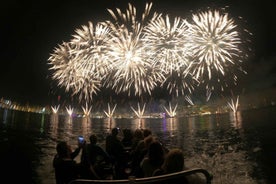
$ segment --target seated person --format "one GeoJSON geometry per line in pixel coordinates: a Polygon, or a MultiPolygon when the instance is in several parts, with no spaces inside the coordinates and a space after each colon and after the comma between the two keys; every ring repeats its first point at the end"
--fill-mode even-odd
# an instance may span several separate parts
{"type": "Polygon", "coordinates": [[[150,143],[147,153],[145,157],[141,162],[141,167],[143,175],[143,177],[148,177],[152,176],[154,171],[159,168],[160,168],[164,161],[165,153],[165,152],[161,144],[157,141],[152,141],[154,142],[150,143]]]}
{"type": "MultiPolygon", "coordinates": [[[[153,176],[154,176],[173,173],[182,171],[186,169],[184,162],[184,155],[182,150],[177,148],[174,148],[169,151],[165,158],[164,163],[161,168],[154,171],[153,176]]],[[[185,177],[178,178],[174,179],[171,179],[169,183],[172,184],[201,184],[206,183],[206,181],[196,174],[190,174],[192,175],[188,175],[185,177]]],[[[168,182],[167,180],[166,183],[168,182]]]]}

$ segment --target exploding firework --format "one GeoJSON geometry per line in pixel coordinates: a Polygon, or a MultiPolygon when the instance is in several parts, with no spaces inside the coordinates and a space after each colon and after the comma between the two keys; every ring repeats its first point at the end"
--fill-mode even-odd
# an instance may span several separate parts
{"type": "Polygon", "coordinates": [[[77,29],[75,35],[73,35],[73,39],[68,43],[64,43],[54,50],[54,52],[49,59],[50,63],[53,66],[49,69],[54,70],[52,78],[58,81],[58,85],[65,87],[66,91],[70,91],[71,89],[73,95],[79,94],[79,99],[88,101],[92,98],[93,94],[97,94],[101,85],[101,81],[103,77],[107,74],[109,65],[106,58],[105,51],[109,33],[109,29],[101,23],[98,23],[95,28],[91,22],[89,22],[88,26],[83,26],[82,29],[77,29]]]}
{"type": "Polygon", "coordinates": [[[151,12],[152,2],[146,5],[141,17],[137,16],[136,8],[130,4],[125,13],[117,7],[116,11],[108,10],[113,19],[112,21],[107,20],[103,22],[99,23],[95,26],[90,22],[86,25],[76,30],[70,42],[65,42],[58,46],[51,55],[49,59],[50,68],[53,72],[52,79],[56,80],[59,87],[64,87],[66,92],[70,92],[74,95],[78,95],[80,100],[90,101],[102,88],[110,88],[116,93],[126,93],[129,95],[140,96],[146,93],[150,95],[157,86],[167,90],[172,94],[188,96],[200,85],[206,86],[206,94],[208,101],[216,85],[222,90],[233,80],[236,85],[237,77],[236,70],[244,71],[240,65],[243,60],[241,56],[246,55],[241,53],[241,46],[242,42],[237,26],[233,19],[229,18],[228,14],[217,11],[209,11],[193,14],[190,22],[180,17],[172,18],[166,15],[151,12]]]}
{"type": "Polygon", "coordinates": [[[172,19],[166,14],[165,19],[161,14],[152,19],[152,21],[144,28],[144,35],[143,39],[146,44],[147,51],[151,51],[151,60],[153,60],[154,66],[157,66],[159,71],[161,72],[165,79],[161,82],[161,86],[166,88],[171,94],[174,93],[178,96],[180,92],[183,96],[186,90],[189,94],[194,89],[193,85],[194,81],[192,76],[185,73],[188,64],[190,52],[191,53],[188,46],[189,32],[188,22],[186,20],[179,17],[172,19]]]}
{"type": "Polygon", "coordinates": [[[115,12],[111,10],[108,11],[112,16],[115,22],[107,21],[107,25],[111,28],[112,32],[108,43],[109,47],[107,54],[108,54],[111,65],[111,69],[109,75],[105,78],[103,82],[105,86],[110,87],[115,90],[116,93],[126,92],[129,96],[133,94],[139,96],[145,93],[151,94],[151,92],[156,86],[158,81],[162,80],[162,74],[157,68],[152,65],[152,62],[148,56],[149,52],[145,52],[146,48],[142,38],[143,34],[142,35],[143,28],[149,18],[150,10],[153,4],[147,4],[144,12],[140,21],[136,13],[136,8],[130,4],[125,14],[119,9],[115,12]]]}
{"type": "Polygon", "coordinates": [[[173,20],[174,21],[172,24],[168,14],[164,19],[160,14],[158,17],[153,19],[144,29],[144,41],[146,45],[147,50],[150,50],[153,55],[155,62],[162,70],[166,74],[170,74],[174,72],[179,72],[184,66],[184,68],[188,65],[187,63],[188,59],[187,55],[189,54],[187,46],[187,40],[189,36],[187,33],[188,28],[187,21],[182,19],[178,17],[173,20]]]}
{"type": "Polygon", "coordinates": [[[229,18],[227,13],[224,14],[216,10],[214,11],[208,10],[210,11],[202,12],[197,14],[193,14],[192,19],[190,23],[190,32],[191,34],[189,47],[192,52],[192,57],[189,65],[186,72],[192,75],[203,84],[206,85],[207,93],[208,97],[210,92],[215,89],[215,85],[219,86],[222,91],[228,86],[229,81],[234,81],[234,84],[237,80],[237,76],[233,69],[237,68],[242,71],[240,64],[241,60],[240,59],[242,55],[241,50],[241,41],[239,33],[236,25],[233,19],[229,18]],[[230,80],[226,75],[231,75],[230,80]]]}

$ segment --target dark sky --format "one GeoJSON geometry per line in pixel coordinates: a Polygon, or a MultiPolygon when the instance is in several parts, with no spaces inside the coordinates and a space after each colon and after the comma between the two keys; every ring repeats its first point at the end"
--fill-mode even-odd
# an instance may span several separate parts
{"type": "MultiPolygon", "coordinates": [[[[57,87],[52,85],[53,83],[49,76],[47,61],[54,48],[63,41],[69,41],[76,28],[78,28],[90,21],[95,22],[110,19],[109,14],[106,9],[117,7],[125,11],[128,2],[132,2],[137,8],[143,10],[146,0],[134,0],[130,1],[122,0],[68,0],[60,1],[56,0],[32,1],[10,0],[6,2],[1,2],[0,15],[0,58],[1,62],[0,85],[0,97],[11,99],[23,103],[29,102],[33,104],[45,104],[50,103],[57,96],[51,92],[55,91],[57,87]]],[[[247,78],[243,79],[243,85],[248,85],[252,87],[251,83],[257,79],[262,83],[261,81],[268,78],[272,81],[262,86],[265,87],[275,85],[276,37],[276,17],[274,6],[270,0],[250,1],[252,0],[240,0],[234,1],[218,0],[214,1],[208,0],[153,0],[153,6],[152,10],[165,13],[175,16],[187,17],[191,12],[208,7],[222,7],[229,6],[228,11],[231,17],[243,16],[244,26],[248,28],[253,34],[251,38],[252,42],[252,50],[250,54],[250,61],[248,69],[249,74],[247,78]]]]}

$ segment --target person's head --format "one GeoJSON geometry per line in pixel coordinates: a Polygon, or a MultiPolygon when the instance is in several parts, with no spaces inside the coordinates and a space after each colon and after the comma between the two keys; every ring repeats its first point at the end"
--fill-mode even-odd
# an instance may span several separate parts
{"type": "Polygon", "coordinates": [[[159,143],[161,142],[154,140],[156,141],[151,142],[148,149],[148,157],[151,163],[155,165],[159,165],[159,166],[163,163],[164,159],[164,151],[163,146],[159,143]]]}
{"type": "Polygon", "coordinates": [[[140,129],[136,129],[134,132],[134,138],[140,140],[144,139],[143,138],[143,131],[140,129]]]}
{"type": "Polygon", "coordinates": [[[147,129],[145,129],[144,128],[143,133],[144,138],[148,137],[149,135],[153,135],[152,134],[151,130],[147,129]]]}
{"type": "Polygon", "coordinates": [[[96,144],[98,139],[97,140],[97,136],[95,134],[91,134],[93,135],[90,135],[89,139],[91,144],[96,144]]]}
{"type": "Polygon", "coordinates": [[[182,150],[177,148],[173,148],[175,149],[171,149],[167,154],[165,158],[164,164],[163,165],[163,169],[164,169],[166,173],[170,173],[179,172],[183,170],[184,168],[184,155],[182,150]]]}
{"type": "Polygon", "coordinates": [[[69,156],[71,152],[71,148],[70,147],[67,143],[68,142],[62,141],[58,143],[56,147],[56,150],[60,158],[65,158],[69,156]]]}
{"type": "Polygon", "coordinates": [[[133,138],[133,134],[131,130],[131,129],[126,128],[124,129],[123,130],[123,135],[125,139],[132,139],[133,138]]]}
{"type": "Polygon", "coordinates": [[[150,145],[155,139],[152,135],[147,136],[144,140],[144,144],[146,149],[148,149],[150,145]]]}
{"type": "Polygon", "coordinates": [[[113,128],[111,132],[112,136],[117,136],[119,134],[119,130],[121,130],[117,127],[116,127],[114,128],[113,128]]]}

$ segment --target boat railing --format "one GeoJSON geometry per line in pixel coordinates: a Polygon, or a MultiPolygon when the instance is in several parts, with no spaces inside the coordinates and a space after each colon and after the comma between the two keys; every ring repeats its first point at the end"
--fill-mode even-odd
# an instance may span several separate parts
{"type": "Polygon", "coordinates": [[[131,176],[127,179],[113,180],[97,180],[77,179],[70,182],[70,184],[98,184],[102,183],[119,184],[144,184],[155,184],[164,183],[164,181],[166,181],[176,179],[184,177],[195,174],[203,174],[205,178],[206,184],[211,184],[213,177],[207,170],[200,168],[193,168],[195,169],[191,169],[179,172],[168,174],[157,176],[148,177],[142,178],[136,178],[131,176]]]}

